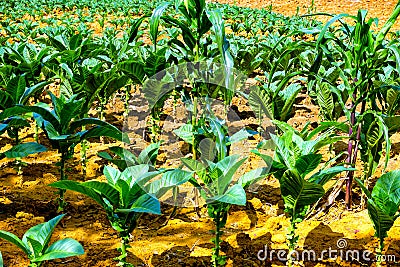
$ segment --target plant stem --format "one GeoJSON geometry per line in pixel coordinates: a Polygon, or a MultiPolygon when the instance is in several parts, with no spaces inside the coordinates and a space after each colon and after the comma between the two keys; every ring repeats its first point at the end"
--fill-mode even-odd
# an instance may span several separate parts
{"type": "MultiPolygon", "coordinates": [[[[355,111],[353,111],[350,116],[350,121],[349,134],[348,148],[347,153],[348,151],[348,156],[346,160],[346,162],[349,166],[352,162],[353,156],[353,141],[351,137],[353,133],[353,127],[355,123],[355,111]]],[[[346,181],[346,190],[345,201],[348,209],[351,209],[351,201],[352,185],[354,173],[353,171],[349,171],[347,174],[346,181]]],[[[354,107],[354,103],[352,101],[350,109],[354,107]]]]}
{"type": "MultiPolygon", "coordinates": [[[[192,125],[194,129],[197,124],[197,116],[198,100],[197,96],[194,96],[193,101],[193,111],[191,121],[191,123],[192,125]]],[[[195,160],[197,159],[197,155],[196,146],[193,142],[192,147],[193,160],[195,160]]]]}
{"type": "MultiPolygon", "coordinates": [[[[67,180],[67,176],[65,174],[65,165],[68,155],[68,148],[65,152],[63,149],[61,153],[60,170],[60,181],[67,180]]],[[[58,212],[62,212],[64,209],[66,205],[64,198],[64,195],[66,191],[65,189],[60,189],[59,192],[59,197],[58,204],[59,204],[58,208],[58,212]]]]}
{"type": "Polygon", "coordinates": [[[37,122],[35,119],[35,126],[34,139],[36,143],[39,143],[38,135],[39,133],[39,127],[37,122]]]}
{"type": "Polygon", "coordinates": [[[217,210],[215,220],[214,220],[216,224],[215,240],[214,241],[215,248],[213,257],[214,259],[213,265],[214,267],[218,267],[219,265],[219,260],[220,254],[219,256],[220,246],[220,236],[221,232],[220,225],[221,213],[222,212],[218,211],[217,210]]]}
{"type": "Polygon", "coordinates": [[[128,86],[125,86],[125,94],[124,111],[124,117],[127,117],[129,113],[129,106],[130,90],[130,85],[126,85],[128,86]]]}
{"type": "Polygon", "coordinates": [[[296,225],[295,220],[293,217],[291,220],[291,224],[289,229],[288,240],[288,248],[287,263],[289,267],[293,266],[293,262],[292,255],[295,250],[297,244],[296,231],[296,225]]]}
{"type": "Polygon", "coordinates": [[[384,247],[384,239],[379,238],[379,245],[376,251],[377,252],[376,259],[376,267],[381,267],[382,261],[382,254],[384,247]]]}

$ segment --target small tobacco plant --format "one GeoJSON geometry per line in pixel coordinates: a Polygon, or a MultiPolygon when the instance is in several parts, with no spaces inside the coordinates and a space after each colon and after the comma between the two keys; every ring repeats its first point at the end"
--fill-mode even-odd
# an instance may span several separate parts
{"type": "MultiPolygon", "coordinates": [[[[16,106],[8,109],[0,114],[0,120],[14,115],[23,114],[29,112],[33,112],[38,115],[36,119],[43,129],[53,148],[58,150],[61,155],[61,159],[58,164],[60,167],[60,180],[66,180],[65,167],[67,160],[72,157],[75,146],[84,140],[95,137],[106,136],[122,141],[127,140],[119,129],[108,123],[95,118],[81,118],[81,111],[84,103],[84,99],[77,99],[77,95],[67,98],[62,95],[58,98],[49,92],[52,102],[53,110],[39,106],[16,106]],[[87,130],[80,129],[89,125],[97,125],[87,130]]],[[[59,193],[59,211],[63,210],[66,204],[64,200],[64,196],[65,190],[61,189],[59,193]]]]}
{"type": "Polygon", "coordinates": [[[185,158],[180,159],[184,165],[196,174],[195,178],[191,178],[190,181],[200,192],[201,197],[206,201],[209,216],[213,219],[215,226],[215,236],[212,240],[214,244],[212,259],[213,267],[224,266],[226,262],[226,257],[220,255],[220,247],[221,237],[223,233],[223,229],[226,223],[229,210],[232,205],[246,205],[246,194],[244,189],[261,179],[267,174],[267,168],[260,168],[246,173],[237,180],[233,181],[234,175],[247,158],[239,159],[240,155],[232,155],[224,158],[216,163],[206,160],[206,164],[200,162],[193,159],[185,158]]]}
{"type": "MultiPolygon", "coordinates": [[[[289,233],[287,239],[289,251],[288,256],[288,266],[293,266],[293,260],[292,255],[296,248],[299,236],[296,233],[298,224],[303,221],[311,209],[309,208],[316,204],[325,193],[323,186],[332,178],[339,173],[344,171],[355,170],[340,166],[328,167],[331,162],[327,162],[323,168],[318,168],[322,159],[322,154],[317,153],[320,148],[338,140],[327,133],[323,134],[314,139],[308,138],[305,131],[299,133],[287,124],[279,125],[284,132],[282,136],[271,135],[272,142],[275,147],[275,158],[262,154],[256,150],[252,150],[255,154],[260,156],[266,163],[271,165],[270,173],[279,180],[281,193],[285,206],[285,211],[288,215],[290,219],[289,233]]],[[[270,146],[269,142],[260,143],[260,148],[270,146]]]]}
{"type": "Polygon", "coordinates": [[[368,212],[375,229],[375,236],[379,239],[379,244],[377,250],[377,266],[381,266],[382,260],[382,253],[384,249],[384,238],[388,236],[387,234],[394,224],[395,220],[400,216],[399,207],[400,209],[400,169],[383,174],[377,181],[371,193],[364,185],[363,181],[356,179],[356,180],[361,187],[368,198],[367,205],[368,212]]]}
{"type": "MultiPolygon", "coordinates": [[[[82,255],[84,254],[84,250],[81,244],[74,239],[68,238],[56,241],[50,245],[49,242],[56,226],[66,214],[61,214],[47,222],[36,225],[31,228],[23,235],[22,240],[13,234],[2,230],[0,230],[0,238],[4,239],[12,243],[22,250],[28,257],[30,261],[29,267],[37,267],[41,266],[43,262],[51,260],[75,256],[82,255]]],[[[0,266],[3,266],[3,261],[0,253],[0,266]]]]}
{"type": "Polygon", "coordinates": [[[109,166],[104,167],[104,172],[107,182],[102,182],[95,180],[84,182],[79,182],[67,180],[55,182],[49,185],[64,190],[72,190],[83,194],[91,198],[101,205],[106,212],[109,221],[111,225],[118,233],[121,240],[121,246],[119,250],[121,255],[115,259],[119,261],[118,266],[131,266],[127,261],[127,248],[129,248],[130,235],[137,226],[138,220],[143,213],[161,214],[160,204],[158,198],[171,188],[184,183],[188,181],[192,175],[190,172],[179,170],[151,170],[152,167],[146,164],[142,164],[134,166],[128,167],[122,172],[109,166]],[[157,180],[152,179],[161,174],[163,174],[162,178],[157,180]]]}

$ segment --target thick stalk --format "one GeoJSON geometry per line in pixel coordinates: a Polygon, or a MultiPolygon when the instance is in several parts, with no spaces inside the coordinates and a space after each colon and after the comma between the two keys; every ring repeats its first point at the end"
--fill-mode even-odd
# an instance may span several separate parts
{"type": "MultiPolygon", "coordinates": [[[[293,259],[292,257],[297,245],[296,230],[296,217],[293,216],[291,219],[291,223],[289,229],[289,233],[287,237],[288,247],[287,264],[289,267],[293,266],[293,259]]],[[[296,214],[295,209],[294,207],[293,210],[293,214],[296,214]]]]}
{"type": "Polygon", "coordinates": [[[126,85],[128,86],[125,86],[125,94],[124,111],[124,117],[127,117],[129,113],[129,107],[130,91],[130,85],[126,85]]]}
{"type": "MultiPolygon", "coordinates": [[[[198,104],[198,100],[197,96],[194,96],[193,101],[193,111],[191,121],[193,127],[194,129],[197,124],[197,114],[198,104]]],[[[197,156],[196,147],[194,143],[192,145],[192,149],[193,159],[196,160],[197,158],[197,156]]]]}
{"type": "MultiPolygon", "coordinates": [[[[65,165],[68,155],[68,150],[64,151],[64,150],[61,151],[60,170],[60,181],[67,180],[67,177],[65,173],[65,165]]],[[[59,198],[58,202],[59,206],[58,208],[58,212],[62,212],[64,209],[66,205],[64,198],[64,195],[66,191],[65,189],[60,189],[59,192],[59,198]]]]}
{"type": "Polygon", "coordinates": [[[214,242],[215,248],[213,257],[214,259],[213,265],[214,267],[218,267],[219,265],[219,260],[220,254],[219,256],[220,248],[220,237],[221,231],[220,227],[221,213],[220,211],[217,211],[215,220],[216,226],[215,238],[214,242]]]}
{"type": "Polygon", "coordinates": [[[381,267],[382,263],[382,254],[384,247],[384,240],[380,238],[379,239],[379,244],[377,249],[376,250],[377,254],[376,255],[376,267],[381,267]]]}
{"type": "MultiPolygon", "coordinates": [[[[17,174],[20,175],[22,174],[22,161],[21,157],[17,157],[15,160],[15,162],[17,170],[17,174]]],[[[21,142],[19,136],[19,129],[17,128],[13,128],[13,130],[15,133],[15,141],[16,145],[19,145],[21,142]]]]}
{"type": "MultiPolygon", "coordinates": [[[[87,150],[89,145],[87,140],[82,140],[81,145],[81,160],[82,172],[84,178],[86,176],[87,166],[87,150]]],[[[85,131],[86,127],[84,126],[82,126],[82,131],[85,131]]]]}
{"type": "Polygon", "coordinates": [[[129,244],[129,235],[125,234],[124,234],[122,235],[121,236],[121,248],[120,246],[121,252],[120,250],[121,254],[120,259],[118,265],[119,266],[128,266],[126,261],[127,255],[127,250],[126,252],[127,244],[129,244]]]}
{"type": "Polygon", "coordinates": [[[39,143],[38,135],[39,133],[39,126],[36,120],[35,121],[35,126],[34,139],[36,143],[39,143]]]}
{"type": "MultiPolygon", "coordinates": [[[[361,129],[362,125],[360,121],[357,129],[357,133],[355,142],[353,147],[353,142],[351,139],[349,140],[348,151],[348,156],[346,160],[346,163],[351,164],[354,166],[356,163],[358,151],[359,144],[361,136],[361,129]]],[[[354,171],[349,171],[347,175],[346,188],[346,193],[345,200],[347,207],[347,209],[351,209],[352,201],[351,196],[352,198],[352,187],[354,175],[354,171]]],[[[353,132],[352,128],[355,124],[355,112],[354,110],[351,114],[350,127],[349,132],[349,136],[350,138],[353,132]]],[[[364,99],[362,102],[361,110],[360,114],[363,114],[365,110],[366,106],[366,102],[364,99]]]]}

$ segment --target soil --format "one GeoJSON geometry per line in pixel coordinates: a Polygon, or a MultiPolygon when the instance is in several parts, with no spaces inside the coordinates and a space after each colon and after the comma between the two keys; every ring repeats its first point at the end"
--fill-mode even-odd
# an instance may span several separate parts
{"type": "MultiPolygon", "coordinates": [[[[135,266],[210,266],[212,243],[211,243],[213,224],[203,206],[196,211],[193,207],[179,207],[176,216],[167,220],[173,209],[166,198],[162,205],[163,216],[144,215],[141,219],[138,227],[132,234],[128,257],[135,266]]],[[[248,203],[242,207],[231,207],[223,238],[222,251],[228,258],[228,266],[285,266],[278,258],[277,250],[287,250],[286,237],[289,222],[285,215],[278,182],[270,176],[260,183],[253,191],[247,193],[248,203]],[[266,251],[276,251],[271,260],[266,251]],[[268,255],[266,259],[260,259],[257,255],[268,255]]],[[[59,174],[57,163],[59,156],[53,149],[24,159],[28,166],[22,168],[22,175],[18,175],[13,162],[6,159],[0,160],[0,229],[11,232],[21,237],[27,229],[37,224],[48,220],[57,215],[54,200],[58,191],[46,185],[56,181],[59,174]]],[[[108,266],[115,266],[113,259],[119,255],[116,249],[119,245],[118,235],[110,226],[103,210],[94,201],[78,193],[67,192],[66,199],[69,204],[66,209],[66,216],[53,235],[54,240],[67,237],[76,238],[84,247],[86,255],[47,262],[43,266],[93,267],[108,266]]],[[[351,211],[346,210],[341,194],[336,203],[327,211],[310,218],[299,225],[299,253],[308,250],[314,250],[318,258],[324,250],[337,250],[337,255],[348,250],[373,251],[378,245],[367,211],[356,207],[351,211]]],[[[71,180],[104,179],[101,168],[108,163],[96,154],[116,144],[106,140],[104,144],[97,140],[91,140],[86,177],[83,175],[80,163],[80,146],[76,147],[74,158],[69,161],[67,174],[71,180]]],[[[373,16],[386,19],[396,1],[315,1],[317,11],[354,13],[359,8],[368,8],[373,16]]],[[[173,139],[169,134],[162,138],[168,141],[163,146],[158,157],[159,165],[166,167],[176,166],[178,157],[188,152],[183,143],[173,139]]],[[[295,106],[295,113],[289,123],[300,129],[307,121],[318,122],[318,110],[304,94],[295,106]]],[[[237,0],[235,4],[247,6],[273,6],[273,10],[288,15],[296,14],[296,6],[300,6],[302,12],[306,10],[302,1],[269,1],[259,2],[237,0]]],[[[28,260],[16,247],[0,238],[0,249],[3,255],[5,266],[28,266],[28,260]]],[[[348,258],[348,260],[338,259],[329,261],[326,252],[321,260],[313,261],[300,261],[297,266],[376,266],[371,262],[348,258]]],[[[394,256],[400,260],[400,221],[398,219],[385,242],[385,254],[394,256]]],[[[124,125],[123,104],[118,98],[107,108],[107,121],[119,126],[124,125]]],[[[164,125],[165,132],[172,132],[168,127],[176,127],[184,116],[184,111],[179,104],[175,111],[169,103],[164,125]]],[[[235,98],[233,110],[238,114],[241,123],[254,126],[255,122],[249,114],[249,108],[243,99],[235,98]]],[[[392,138],[392,149],[388,170],[398,169],[400,164],[400,134],[395,134],[392,138]]],[[[245,154],[257,145],[257,140],[250,140],[233,147],[233,153],[245,154]]],[[[142,131],[135,129],[131,136],[135,140],[134,145],[142,148],[146,145],[142,137],[142,131]]],[[[1,152],[9,149],[14,141],[3,135],[0,139],[1,152]]],[[[251,156],[242,171],[263,164],[256,158],[251,156]]],[[[144,107],[137,109],[139,115],[130,117],[133,122],[141,121],[146,112],[144,107]]],[[[33,141],[33,130],[29,129],[22,134],[26,141],[33,141]]],[[[133,98],[131,105],[135,107],[141,107],[140,98],[133,98]]],[[[42,132],[39,137],[40,143],[50,146],[42,132]]],[[[359,203],[359,191],[353,195],[355,203],[359,203]]],[[[387,262],[387,266],[400,266],[400,263],[387,262]]],[[[383,166],[379,166],[376,175],[380,175],[383,166]]]]}

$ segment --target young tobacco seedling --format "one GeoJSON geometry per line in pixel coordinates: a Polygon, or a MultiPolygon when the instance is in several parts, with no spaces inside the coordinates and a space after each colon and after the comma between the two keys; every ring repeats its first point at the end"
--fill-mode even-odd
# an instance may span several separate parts
{"type": "Polygon", "coordinates": [[[216,228],[214,232],[215,236],[212,240],[214,244],[212,259],[213,267],[224,266],[226,261],[225,256],[220,256],[220,243],[223,232],[222,230],[226,223],[229,210],[232,205],[246,205],[246,194],[244,189],[261,179],[265,177],[268,172],[266,168],[260,168],[246,173],[233,183],[234,174],[247,158],[239,159],[240,155],[232,155],[224,158],[216,163],[207,160],[207,165],[193,159],[183,158],[181,160],[185,166],[195,173],[197,178],[190,178],[190,182],[199,190],[202,197],[206,202],[209,216],[213,219],[216,228]]]}
{"type": "Polygon", "coordinates": [[[186,182],[191,178],[192,173],[178,169],[170,170],[150,170],[151,166],[144,164],[134,166],[128,167],[122,172],[109,166],[104,167],[104,172],[107,182],[102,182],[95,180],[84,182],[79,182],[67,180],[55,182],[49,185],[64,190],[72,190],[86,195],[94,200],[103,207],[107,214],[108,219],[111,225],[118,233],[121,240],[121,246],[119,250],[121,255],[115,259],[119,261],[118,266],[131,266],[126,260],[127,254],[126,250],[129,246],[130,235],[137,225],[138,220],[143,213],[161,214],[159,199],[167,190],[186,182]],[[163,173],[162,179],[153,180],[153,178],[163,173]]]}
{"type": "Polygon", "coordinates": [[[283,124],[285,127],[280,126],[284,133],[281,137],[271,134],[272,141],[275,146],[275,154],[274,158],[260,153],[256,150],[252,150],[255,154],[260,156],[267,164],[271,164],[270,172],[279,180],[281,193],[285,206],[285,210],[290,219],[289,233],[287,239],[289,251],[287,261],[288,266],[293,266],[293,261],[292,254],[296,248],[299,236],[296,233],[298,224],[304,220],[312,205],[315,205],[317,202],[325,193],[323,186],[332,178],[339,173],[344,171],[353,170],[342,166],[336,166],[328,168],[329,162],[322,168],[315,172],[322,160],[322,154],[318,154],[317,151],[324,146],[337,141],[328,134],[323,134],[315,139],[308,139],[306,135],[302,135],[287,124],[283,124]]]}
{"type": "Polygon", "coordinates": [[[376,266],[381,266],[382,260],[382,254],[384,247],[384,238],[387,237],[387,233],[394,224],[395,220],[400,216],[399,207],[400,209],[400,169],[383,174],[377,181],[371,193],[364,185],[363,181],[356,178],[356,180],[368,198],[367,207],[370,218],[374,225],[375,231],[375,235],[379,240],[379,245],[377,249],[377,262],[376,266]]]}
{"type": "MultiPolygon", "coordinates": [[[[4,239],[12,243],[22,250],[28,257],[30,261],[29,267],[39,267],[45,261],[74,256],[82,255],[84,254],[84,250],[81,244],[76,240],[69,238],[58,240],[49,246],[50,240],[56,226],[64,216],[66,214],[61,214],[47,222],[36,225],[31,228],[23,235],[22,240],[13,234],[2,230],[0,230],[0,238],[4,239]]],[[[3,261],[0,253],[0,266],[3,266],[3,261]]]]}

